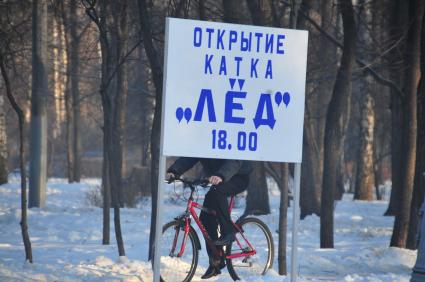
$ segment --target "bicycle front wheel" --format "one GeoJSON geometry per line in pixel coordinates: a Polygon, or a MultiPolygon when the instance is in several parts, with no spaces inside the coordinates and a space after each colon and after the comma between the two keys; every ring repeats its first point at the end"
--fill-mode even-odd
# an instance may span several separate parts
{"type": "Polygon", "coordinates": [[[185,225],[184,222],[179,221],[172,221],[164,225],[163,229],[163,233],[160,240],[160,248],[159,252],[160,256],[160,269],[161,281],[168,282],[182,281],[186,282],[191,280],[195,273],[198,261],[198,249],[196,237],[197,236],[193,229],[190,229],[188,235],[185,237],[184,229],[185,225]]]}
{"type": "MultiPolygon", "coordinates": [[[[239,223],[243,234],[250,243],[256,252],[255,255],[230,259],[226,259],[226,263],[229,273],[234,281],[257,275],[264,275],[272,265],[274,257],[274,248],[273,239],[270,231],[266,224],[257,218],[245,218],[239,223]]],[[[236,234],[237,239],[231,246],[227,247],[226,255],[242,253],[252,251],[251,249],[242,236],[240,232],[236,234]]]]}

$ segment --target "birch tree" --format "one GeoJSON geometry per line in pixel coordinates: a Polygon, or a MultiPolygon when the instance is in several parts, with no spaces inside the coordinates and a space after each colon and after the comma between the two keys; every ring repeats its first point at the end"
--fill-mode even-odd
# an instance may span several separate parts
{"type": "Polygon", "coordinates": [[[47,45],[47,0],[34,0],[32,4],[32,83],[31,110],[31,126],[30,149],[30,164],[29,193],[29,207],[44,207],[46,198],[47,157],[47,122],[46,105],[48,93],[48,85],[47,78],[48,68],[47,45]]]}

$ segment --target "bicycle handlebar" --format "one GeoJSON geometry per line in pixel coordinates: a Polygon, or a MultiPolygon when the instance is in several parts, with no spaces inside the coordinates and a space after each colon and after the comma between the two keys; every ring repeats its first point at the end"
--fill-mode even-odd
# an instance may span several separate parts
{"type": "Polygon", "coordinates": [[[205,178],[193,179],[184,178],[179,176],[177,176],[173,178],[168,180],[165,180],[166,183],[170,184],[170,183],[178,181],[178,182],[182,182],[184,186],[192,187],[199,186],[206,188],[212,186],[209,182],[209,180],[205,178]]]}

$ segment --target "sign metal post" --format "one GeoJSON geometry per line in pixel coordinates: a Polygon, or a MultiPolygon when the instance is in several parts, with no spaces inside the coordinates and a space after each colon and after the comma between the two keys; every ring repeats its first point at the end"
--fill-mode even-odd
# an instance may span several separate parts
{"type": "MultiPolygon", "coordinates": [[[[161,116],[160,148],[159,157],[158,177],[157,184],[158,182],[157,193],[156,220],[155,232],[154,247],[154,261],[153,266],[154,270],[153,281],[158,282],[160,281],[160,255],[159,251],[160,245],[160,238],[162,234],[162,225],[163,227],[162,218],[163,192],[163,185],[165,173],[166,157],[163,153],[164,139],[164,113],[166,109],[165,105],[166,93],[167,70],[168,46],[168,41],[166,39],[164,49],[164,58],[163,91],[162,95],[161,116]]],[[[168,38],[169,26],[169,22],[167,18],[165,29],[165,38],[168,38]]]]}
{"type": "Polygon", "coordinates": [[[298,277],[298,229],[300,214],[300,209],[299,205],[300,199],[300,191],[301,169],[301,163],[296,163],[294,170],[294,183],[293,206],[293,218],[292,237],[292,241],[291,264],[291,282],[296,282],[298,277]]]}

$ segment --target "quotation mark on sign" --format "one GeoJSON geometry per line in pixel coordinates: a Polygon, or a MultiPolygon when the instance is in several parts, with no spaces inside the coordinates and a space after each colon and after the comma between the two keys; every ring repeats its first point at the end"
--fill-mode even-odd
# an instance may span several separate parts
{"type": "Polygon", "coordinates": [[[275,93],[275,102],[279,107],[283,100],[283,104],[284,103],[287,108],[290,102],[290,94],[287,92],[285,92],[282,96],[282,93],[278,91],[278,92],[275,93]]]}
{"type": "Polygon", "coordinates": [[[286,91],[283,95],[283,101],[286,106],[287,107],[290,101],[290,94],[287,92],[286,91]]]}
{"type": "Polygon", "coordinates": [[[187,122],[187,124],[190,120],[192,116],[192,110],[189,108],[183,109],[182,107],[178,107],[176,111],[176,117],[179,122],[180,123],[183,118],[184,117],[187,122]]]}
{"type": "Polygon", "coordinates": [[[178,107],[176,111],[176,118],[178,119],[179,123],[180,123],[183,117],[184,113],[183,109],[180,107],[178,107]]]}

